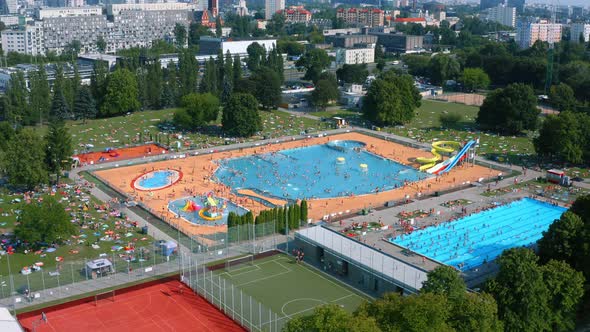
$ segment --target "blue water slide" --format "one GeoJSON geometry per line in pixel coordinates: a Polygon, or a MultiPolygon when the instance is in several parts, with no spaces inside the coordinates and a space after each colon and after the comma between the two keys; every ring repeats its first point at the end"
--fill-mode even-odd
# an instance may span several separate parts
{"type": "Polygon", "coordinates": [[[454,159],[445,169],[440,172],[441,174],[449,171],[456,165],[472,146],[476,144],[476,140],[472,140],[467,143],[454,158],[454,159]]]}

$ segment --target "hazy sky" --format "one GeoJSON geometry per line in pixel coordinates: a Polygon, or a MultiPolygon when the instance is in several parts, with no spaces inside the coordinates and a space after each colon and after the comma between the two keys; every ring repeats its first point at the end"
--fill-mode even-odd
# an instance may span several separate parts
{"type": "MultiPolygon", "coordinates": [[[[557,0],[556,3],[560,5],[575,5],[582,6],[586,7],[586,6],[590,5],[590,0],[557,0]]],[[[526,3],[550,3],[553,1],[549,0],[526,0],[526,3]]]]}

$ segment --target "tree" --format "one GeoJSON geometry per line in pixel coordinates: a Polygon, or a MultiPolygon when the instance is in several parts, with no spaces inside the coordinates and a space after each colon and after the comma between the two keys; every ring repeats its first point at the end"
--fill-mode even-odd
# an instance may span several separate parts
{"type": "Polygon", "coordinates": [[[91,83],[90,85],[94,100],[95,100],[97,105],[97,109],[100,109],[106,93],[106,84],[108,73],[108,64],[103,61],[96,61],[93,65],[93,72],[91,76],[91,83]]]}
{"type": "Polygon", "coordinates": [[[211,56],[205,64],[204,73],[199,88],[199,92],[204,93],[210,93],[214,95],[218,95],[217,85],[218,87],[217,78],[217,70],[214,59],[211,56]]]}
{"type": "Polygon", "coordinates": [[[328,104],[333,101],[337,101],[340,95],[340,92],[334,77],[334,79],[323,79],[318,81],[316,85],[314,90],[311,94],[311,100],[313,104],[317,107],[321,109],[325,109],[328,104]]]}
{"type": "Polygon", "coordinates": [[[51,104],[50,88],[47,80],[47,76],[44,65],[40,65],[37,71],[32,76],[30,80],[30,91],[29,102],[31,110],[31,114],[38,122],[41,126],[43,124],[43,120],[48,117],[51,104]]]}
{"type": "Polygon", "coordinates": [[[465,68],[459,80],[467,91],[472,91],[480,89],[486,89],[490,84],[490,80],[488,76],[483,69],[479,68],[465,68]]]}
{"type": "Polygon", "coordinates": [[[247,47],[248,58],[246,63],[249,70],[253,72],[257,71],[262,65],[262,64],[266,58],[266,49],[258,43],[254,42],[247,47]]]}
{"type": "Polygon", "coordinates": [[[374,319],[367,317],[354,317],[338,305],[332,304],[317,307],[312,315],[306,316],[301,316],[294,318],[288,322],[283,331],[288,332],[306,332],[310,331],[319,332],[381,332],[374,319]]]}
{"type": "Polygon", "coordinates": [[[557,110],[561,112],[566,111],[575,111],[576,109],[577,101],[575,97],[573,89],[565,83],[561,83],[558,85],[551,86],[549,95],[549,99],[551,103],[557,110]]]}
{"type": "Polygon", "coordinates": [[[312,49],[307,52],[296,62],[296,66],[305,68],[306,72],[303,78],[305,80],[311,80],[315,84],[319,79],[320,75],[323,71],[330,64],[330,60],[328,55],[326,51],[321,49],[312,49]]]}
{"type": "Polygon", "coordinates": [[[538,258],[531,249],[523,248],[513,248],[503,252],[497,260],[499,271],[495,280],[490,283],[488,287],[498,304],[500,318],[504,322],[506,331],[540,331],[549,330],[550,324],[547,318],[551,316],[548,304],[550,295],[543,281],[543,273],[537,264],[538,258]]]}
{"type": "Polygon", "coordinates": [[[242,77],[242,66],[241,62],[240,57],[237,53],[233,59],[233,67],[232,65],[233,78],[232,82],[234,83],[234,89],[237,83],[242,77]]]}
{"type": "Polygon", "coordinates": [[[582,162],[590,157],[590,133],[586,129],[590,124],[590,115],[582,113],[575,113],[568,111],[560,113],[558,116],[552,115],[547,116],[543,122],[538,136],[533,141],[536,152],[541,156],[564,161],[576,164],[582,162]]]}
{"type": "Polygon", "coordinates": [[[70,218],[63,205],[60,204],[56,197],[47,195],[43,199],[41,203],[24,204],[21,209],[21,213],[18,217],[19,224],[15,228],[15,234],[18,239],[33,245],[33,247],[40,247],[43,243],[47,244],[60,243],[72,235],[76,234],[76,228],[74,224],[70,222],[70,218]]]}
{"type": "Polygon", "coordinates": [[[365,83],[366,79],[369,74],[366,64],[355,64],[351,65],[345,64],[336,71],[337,79],[346,83],[352,83],[361,84],[365,83]]]}
{"type": "Polygon", "coordinates": [[[71,163],[71,157],[73,154],[72,140],[68,130],[62,121],[52,121],[50,124],[48,133],[45,137],[46,144],[45,163],[50,173],[56,174],[56,182],[58,185],[62,173],[71,163]]]}
{"type": "Polygon", "coordinates": [[[107,44],[103,36],[101,35],[99,35],[96,42],[96,46],[98,50],[100,53],[104,53],[106,51],[107,45],[107,44]]]}
{"type": "Polygon", "coordinates": [[[429,65],[429,76],[433,84],[440,85],[444,85],[447,80],[451,80],[455,79],[459,76],[460,72],[460,65],[458,61],[453,57],[447,55],[439,54],[431,58],[429,65]]]}
{"type": "Polygon", "coordinates": [[[276,14],[273,14],[269,23],[266,28],[269,35],[279,36],[283,34],[286,20],[286,18],[283,14],[279,13],[274,13],[276,14]]]}
{"type": "Polygon", "coordinates": [[[525,130],[536,130],[540,111],[537,107],[537,102],[532,87],[518,83],[509,85],[503,89],[498,89],[489,93],[480,108],[476,121],[483,129],[488,129],[507,134],[517,134],[525,130]]]}
{"type": "Polygon", "coordinates": [[[95,118],[97,113],[96,104],[92,95],[90,88],[86,86],[81,86],[76,97],[74,105],[74,114],[76,119],[82,119],[84,124],[88,118],[89,119],[95,118]]]}
{"type": "Polygon", "coordinates": [[[176,24],[173,31],[175,39],[176,46],[179,48],[184,48],[187,42],[186,43],[187,37],[187,33],[186,28],[183,24],[177,23],[176,24]]]}
{"type": "Polygon", "coordinates": [[[54,94],[51,106],[50,115],[51,119],[60,121],[67,120],[72,118],[72,114],[67,103],[65,98],[62,92],[59,90],[54,94]]]}
{"type": "Polygon", "coordinates": [[[262,129],[262,121],[258,112],[258,102],[255,97],[250,94],[235,93],[231,96],[223,110],[222,117],[222,125],[223,129],[228,135],[236,137],[250,137],[262,129]]]}
{"type": "MultiPolygon", "coordinates": [[[[147,65],[147,72],[145,76],[146,80],[145,89],[145,97],[146,101],[145,105],[150,109],[160,109],[162,105],[161,100],[163,85],[163,75],[161,66],[160,61],[156,58],[151,64],[147,65]]],[[[192,83],[196,90],[196,82],[192,82],[189,78],[189,87],[192,83]]],[[[184,71],[184,65],[183,68],[184,71]]]]}
{"type": "Polygon", "coordinates": [[[368,119],[380,125],[385,125],[402,124],[411,120],[415,115],[414,110],[420,106],[421,96],[414,85],[412,77],[407,75],[399,76],[387,71],[379,78],[372,83],[363,101],[363,112],[368,119]]]}
{"type": "Polygon", "coordinates": [[[45,156],[45,144],[39,135],[33,129],[25,128],[18,132],[7,145],[3,159],[4,168],[9,184],[16,187],[30,189],[36,186],[47,182],[48,178],[47,171],[44,164],[45,156]]]}
{"type": "Polygon", "coordinates": [[[28,97],[28,91],[26,87],[26,82],[22,71],[18,71],[15,73],[11,73],[6,92],[5,94],[6,98],[6,105],[7,109],[6,114],[6,119],[11,122],[12,122],[14,127],[22,125],[24,120],[30,118],[28,105],[27,101],[28,97]]]}
{"type": "Polygon", "coordinates": [[[179,127],[191,131],[193,131],[207,124],[208,123],[217,119],[219,111],[219,99],[210,93],[202,94],[193,93],[182,97],[182,105],[183,109],[176,111],[174,115],[174,123],[179,127]]]}
{"type": "Polygon", "coordinates": [[[546,286],[549,292],[549,307],[551,314],[548,318],[550,319],[551,330],[556,331],[572,331],[575,327],[576,312],[579,304],[584,294],[584,277],[582,273],[573,269],[567,262],[552,260],[541,268],[546,286]]]}
{"type": "Polygon", "coordinates": [[[586,225],[590,225],[590,195],[586,194],[586,195],[579,196],[574,202],[570,208],[570,212],[574,213],[582,218],[582,219],[586,225]]]}
{"type": "Polygon", "coordinates": [[[278,74],[268,67],[263,67],[254,73],[251,79],[255,84],[255,88],[254,95],[260,104],[266,109],[276,108],[281,101],[281,81],[278,74]]]}
{"type": "Polygon", "coordinates": [[[361,305],[357,310],[355,314],[362,317],[373,317],[382,331],[451,331],[451,327],[447,324],[451,312],[446,297],[443,295],[428,293],[418,295],[402,296],[396,293],[386,293],[382,298],[372,302],[367,302],[361,305]]]}
{"type": "Polygon", "coordinates": [[[202,36],[212,36],[212,34],[207,27],[202,25],[199,23],[195,22],[191,22],[191,23],[189,27],[188,42],[189,46],[193,46],[198,47],[201,35],[202,36]]]}
{"type": "Polygon", "coordinates": [[[431,293],[444,295],[451,299],[458,299],[464,297],[466,292],[466,287],[465,283],[459,274],[454,268],[445,265],[438,267],[434,270],[428,273],[427,279],[423,284],[423,286],[420,291],[422,293],[431,293]]]}
{"type": "Polygon", "coordinates": [[[285,53],[290,56],[299,56],[305,52],[305,46],[301,43],[294,40],[284,39],[279,39],[277,42],[277,48],[279,49],[280,53],[285,53]]]}
{"type": "MultiPolygon", "coordinates": [[[[193,54],[190,50],[186,49],[179,52],[178,73],[177,71],[179,86],[180,84],[180,90],[179,92],[181,96],[187,95],[191,93],[197,92],[197,75],[199,67],[198,63],[193,54]]],[[[159,65],[159,61],[155,61],[154,65],[159,65]]]]}
{"type": "Polygon", "coordinates": [[[448,324],[457,331],[468,332],[475,331],[504,332],[502,321],[498,317],[498,307],[496,301],[490,294],[484,293],[466,293],[457,301],[453,305],[451,317],[448,324]]]}
{"type": "Polygon", "coordinates": [[[429,70],[430,62],[431,58],[429,56],[417,55],[404,55],[403,60],[404,64],[408,66],[410,74],[417,76],[429,76],[429,70]]]}
{"type": "Polygon", "coordinates": [[[215,33],[217,38],[221,38],[222,36],[222,23],[220,15],[217,15],[215,21],[215,33]]]}
{"type": "Polygon", "coordinates": [[[128,69],[119,69],[108,76],[106,84],[106,93],[102,107],[100,112],[102,116],[115,116],[139,110],[140,105],[138,99],[138,89],[137,82],[133,74],[128,69]]]}

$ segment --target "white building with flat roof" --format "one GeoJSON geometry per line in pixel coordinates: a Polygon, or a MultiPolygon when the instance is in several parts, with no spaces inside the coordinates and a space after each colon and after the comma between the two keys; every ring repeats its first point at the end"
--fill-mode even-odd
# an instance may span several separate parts
{"type": "Polygon", "coordinates": [[[575,24],[571,24],[571,41],[575,43],[579,43],[580,41],[580,36],[583,36],[584,40],[584,42],[586,42],[590,41],[590,24],[584,23],[573,23],[575,24]]]}
{"type": "Polygon", "coordinates": [[[505,5],[498,5],[498,6],[490,8],[487,18],[491,21],[499,23],[506,26],[515,27],[516,25],[516,7],[509,7],[505,5]]]}
{"type": "Polygon", "coordinates": [[[357,64],[372,63],[374,62],[375,50],[374,48],[354,48],[350,49],[340,48],[336,50],[336,65],[351,64],[357,64]]]}

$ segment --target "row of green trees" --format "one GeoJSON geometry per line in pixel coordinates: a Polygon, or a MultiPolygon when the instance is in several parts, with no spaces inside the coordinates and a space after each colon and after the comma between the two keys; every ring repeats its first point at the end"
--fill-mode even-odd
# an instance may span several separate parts
{"type": "Polygon", "coordinates": [[[254,218],[250,211],[243,215],[239,215],[233,212],[229,213],[227,222],[228,228],[228,237],[230,242],[233,242],[253,239],[254,236],[259,237],[276,233],[285,234],[289,231],[298,229],[301,226],[307,224],[308,212],[308,206],[307,201],[303,200],[298,204],[293,204],[282,207],[276,207],[272,209],[263,210],[254,218]]]}
{"type": "Polygon", "coordinates": [[[0,169],[7,179],[9,184],[16,188],[31,189],[38,185],[48,183],[51,175],[55,175],[55,182],[59,183],[62,172],[70,165],[73,148],[70,134],[62,121],[51,121],[47,135],[41,137],[35,129],[26,128],[15,131],[7,122],[0,123],[0,130],[2,137],[2,144],[0,144],[0,169]]]}

